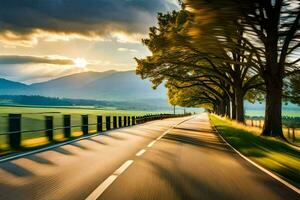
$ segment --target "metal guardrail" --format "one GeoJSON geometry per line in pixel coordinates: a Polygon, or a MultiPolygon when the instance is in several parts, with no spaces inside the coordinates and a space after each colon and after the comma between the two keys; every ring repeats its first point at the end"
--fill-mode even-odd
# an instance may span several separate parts
{"type": "Polygon", "coordinates": [[[97,123],[89,123],[89,115],[81,115],[81,124],[77,125],[71,125],[71,115],[63,115],[62,122],[63,120],[63,126],[58,127],[54,127],[54,116],[45,116],[44,124],[45,128],[44,129],[28,130],[22,130],[22,114],[9,114],[7,118],[8,120],[8,131],[0,134],[0,136],[8,136],[8,144],[11,149],[18,149],[21,147],[22,137],[23,134],[43,132],[50,142],[54,141],[54,131],[59,130],[63,131],[64,138],[71,138],[72,134],[72,128],[81,128],[83,135],[89,135],[89,126],[96,126],[97,133],[119,128],[131,126],[144,123],[155,120],[170,118],[187,116],[191,114],[176,114],[178,115],[170,114],[144,115],[145,116],[105,116],[105,118],[101,115],[97,115],[97,123]]]}

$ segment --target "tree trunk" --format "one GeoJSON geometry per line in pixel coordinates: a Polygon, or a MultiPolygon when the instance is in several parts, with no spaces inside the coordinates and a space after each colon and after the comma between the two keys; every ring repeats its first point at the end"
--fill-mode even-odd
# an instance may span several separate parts
{"type": "Polygon", "coordinates": [[[220,101],[220,103],[219,108],[220,106],[219,111],[221,116],[224,116],[225,114],[225,101],[220,101]]]}
{"type": "Polygon", "coordinates": [[[224,97],[225,99],[224,98],[225,104],[225,113],[226,117],[230,118],[230,108],[231,108],[230,104],[230,100],[226,94],[226,97],[224,97]]]}
{"type": "Polygon", "coordinates": [[[226,108],[226,115],[229,119],[230,117],[230,109],[231,111],[230,101],[227,101],[226,108]]]}
{"type": "Polygon", "coordinates": [[[266,103],[265,116],[265,120],[262,133],[263,136],[267,136],[278,137],[284,139],[284,137],[282,129],[282,85],[283,87],[282,79],[280,75],[273,75],[272,77],[271,72],[268,77],[266,79],[266,103]]]}
{"type": "Polygon", "coordinates": [[[235,97],[232,97],[231,102],[231,118],[232,120],[236,120],[236,108],[235,97]]]}
{"type": "Polygon", "coordinates": [[[245,118],[244,117],[244,95],[242,90],[240,89],[236,89],[235,92],[235,98],[236,114],[236,120],[241,123],[244,123],[245,118]]]}

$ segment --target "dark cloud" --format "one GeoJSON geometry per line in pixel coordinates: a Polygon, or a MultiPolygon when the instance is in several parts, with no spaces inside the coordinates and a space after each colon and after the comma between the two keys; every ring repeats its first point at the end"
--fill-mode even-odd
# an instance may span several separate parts
{"type": "Polygon", "coordinates": [[[43,57],[32,56],[28,56],[10,55],[0,55],[0,65],[8,65],[27,64],[32,64],[30,63],[39,64],[47,64],[66,65],[73,65],[74,63],[74,61],[72,59],[64,58],[43,57]]]}
{"type": "Polygon", "coordinates": [[[0,0],[0,34],[9,31],[19,35],[29,35],[37,30],[41,30],[49,32],[71,34],[78,34],[86,36],[102,36],[108,34],[112,31],[122,31],[129,34],[138,33],[146,33],[149,25],[153,23],[157,12],[164,12],[168,10],[176,9],[175,0],[0,0]]]}

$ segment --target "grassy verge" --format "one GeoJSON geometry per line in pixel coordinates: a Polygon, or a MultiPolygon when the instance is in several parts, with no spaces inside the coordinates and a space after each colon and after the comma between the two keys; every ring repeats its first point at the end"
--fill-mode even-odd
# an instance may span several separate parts
{"type": "Polygon", "coordinates": [[[220,133],[232,146],[238,150],[243,154],[260,165],[275,173],[284,179],[288,181],[299,188],[300,186],[300,151],[290,146],[283,142],[273,138],[267,138],[260,136],[257,132],[250,128],[243,125],[238,124],[227,119],[221,118],[214,115],[210,115],[210,119],[220,133]]]}

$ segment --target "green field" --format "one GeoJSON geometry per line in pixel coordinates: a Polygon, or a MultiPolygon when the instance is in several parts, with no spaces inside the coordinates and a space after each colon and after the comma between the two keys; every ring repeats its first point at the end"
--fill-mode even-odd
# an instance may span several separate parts
{"type": "MultiPolygon", "coordinates": [[[[97,115],[103,115],[105,121],[105,116],[139,116],[149,114],[153,114],[156,112],[138,111],[123,110],[107,109],[103,109],[88,107],[22,107],[16,106],[12,107],[6,106],[0,106],[0,133],[6,133],[8,129],[8,113],[15,113],[22,114],[22,119],[21,123],[22,131],[33,130],[40,130],[45,129],[45,116],[54,116],[54,127],[63,127],[63,114],[71,114],[71,125],[80,126],[81,124],[81,115],[87,114],[89,117],[89,124],[93,124],[96,123],[97,115]]],[[[30,133],[31,132],[22,134],[22,146],[30,148],[33,147],[47,144],[48,142],[44,132],[40,132],[30,133]]],[[[0,151],[4,152],[8,151],[7,140],[7,135],[0,135],[0,151]]],[[[64,140],[62,133],[62,130],[54,130],[54,136],[55,140],[59,141],[64,140]]],[[[77,137],[81,135],[81,127],[76,127],[72,129],[72,136],[77,137]]],[[[89,130],[91,133],[96,131],[96,125],[92,125],[94,126],[89,126],[89,130]]]]}

